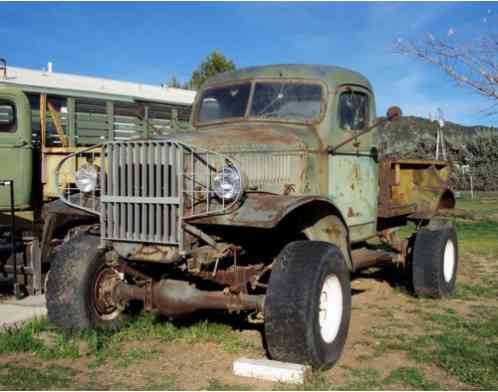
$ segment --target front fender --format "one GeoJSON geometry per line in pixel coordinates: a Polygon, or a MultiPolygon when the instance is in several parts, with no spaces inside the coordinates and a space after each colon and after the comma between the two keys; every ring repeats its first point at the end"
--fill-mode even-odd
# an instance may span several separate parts
{"type": "Polygon", "coordinates": [[[241,201],[240,206],[229,213],[198,218],[188,219],[188,222],[194,224],[204,224],[230,226],[241,226],[245,227],[270,229],[275,227],[287,216],[293,211],[304,205],[318,202],[331,206],[335,210],[339,211],[338,209],[330,199],[324,197],[311,195],[302,196],[284,195],[279,195],[267,193],[253,192],[248,192],[241,201]]]}

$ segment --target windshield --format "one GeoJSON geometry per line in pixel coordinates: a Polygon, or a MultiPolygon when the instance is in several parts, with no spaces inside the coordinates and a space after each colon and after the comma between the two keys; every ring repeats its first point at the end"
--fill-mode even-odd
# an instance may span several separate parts
{"type": "Polygon", "coordinates": [[[322,92],[321,85],[291,83],[265,82],[263,83],[256,83],[250,116],[254,117],[271,118],[285,118],[301,120],[319,119],[320,115],[320,105],[322,92]]]}
{"type": "MultiPolygon", "coordinates": [[[[320,119],[321,111],[322,88],[319,84],[280,82],[255,82],[254,93],[249,114],[251,118],[294,120],[300,122],[320,119]]],[[[250,93],[250,83],[208,89],[204,91],[201,97],[198,121],[203,122],[222,121],[232,118],[245,117],[250,93]]]]}
{"type": "Polygon", "coordinates": [[[248,103],[250,91],[250,82],[245,84],[242,84],[227,86],[205,90],[202,94],[198,120],[201,122],[219,121],[231,118],[244,117],[248,103]]]}

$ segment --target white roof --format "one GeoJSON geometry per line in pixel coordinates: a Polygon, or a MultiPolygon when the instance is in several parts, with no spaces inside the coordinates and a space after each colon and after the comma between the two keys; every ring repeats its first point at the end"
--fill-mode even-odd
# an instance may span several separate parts
{"type": "Polygon", "coordinates": [[[195,91],[183,89],[158,86],[136,83],[68,74],[51,72],[8,66],[6,79],[0,72],[0,84],[11,84],[23,86],[27,90],[61,89],[68,90],[77,94],[78,92],[92,94],[119,96],[141,100],[163,102],[188,105],[192,105],[196,94],[195,91]]]}

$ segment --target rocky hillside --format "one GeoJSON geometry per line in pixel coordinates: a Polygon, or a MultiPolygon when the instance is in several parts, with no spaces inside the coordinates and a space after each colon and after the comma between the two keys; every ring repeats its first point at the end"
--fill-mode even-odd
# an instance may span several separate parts
{"type": "MultiPolygon", "coordinates": [[[[454,176],[453,180],[459,189],[469,189],[469,173],[472,173],[475,189],[482,191],[498,191],[498,128],[475,126],[469,127],[446,121],[444,132],[448,160],[452,162],[454,176]],[[461,167],[468,164],[468,168],[461,167]]],[[[380,143],[382,154],[407,158],[434,158],[436,149],[437,122],[417,117],[407,116],[381,126],[379,130],[380,143]]]]}

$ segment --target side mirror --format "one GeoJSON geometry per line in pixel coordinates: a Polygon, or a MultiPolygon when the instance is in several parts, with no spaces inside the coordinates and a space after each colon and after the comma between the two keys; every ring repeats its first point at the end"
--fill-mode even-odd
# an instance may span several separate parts
{"type": "Polygon", "coordinates": [[[391,106],[387,111],[387,112],[386,116],[389,121],[393,121],[394,120],[397,118],[402,116],[402,111],[399,107],[395,106],[391,106]]]}

